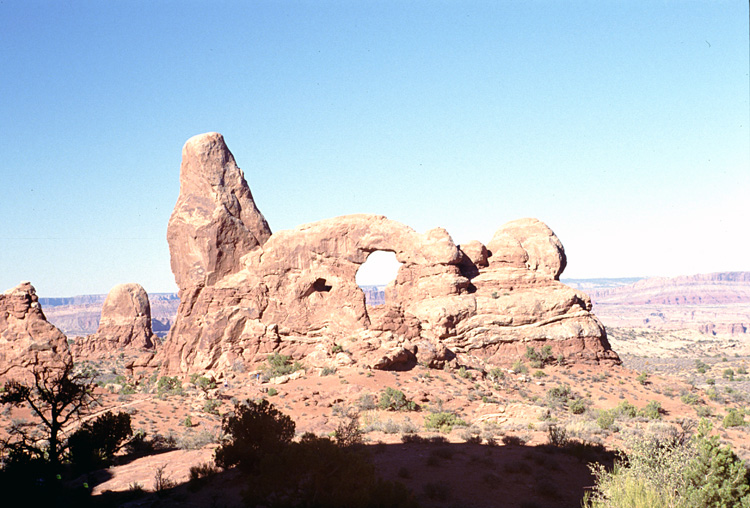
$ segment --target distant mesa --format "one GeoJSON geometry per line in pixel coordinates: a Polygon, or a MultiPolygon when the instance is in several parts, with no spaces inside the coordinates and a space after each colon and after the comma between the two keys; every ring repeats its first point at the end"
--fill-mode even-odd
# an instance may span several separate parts
{"type": "Polygon", "coordinates": [[[504,363],[517,359],[528,347],[550,346],[554,354],[579,362],[620,362],[608,343],[603,326],[592,313],[589,296],[558,281],[567,261],[563,246],[551,229],[537,219],[518,219],[501,227],[486,246],[477,241],[458,247],[445,229],[437,228],[422,233],[379,215],[349,215],[306,224],[274,234],[258,209],[243,174],[219,133],[208,133],[190,138],[183,147],[179,196],[168,225],[167,236],[173,270],[181,301],[173,327],[155,360],[165,373],[222,372],[262,362],[271,351],[303,358],[308,366],[324,366],[346,361],[374,368],[404,368],[417,362],[437,367],[446,363],[479,364],[486,361],[504,363]],[[383,289],[383,305],[369,306],[354,277],[371,252],[393,252],[401,265],[395,280],[383,289]]]}
{"type": "Polygon", "coordinates": [[[659,277],[640,280],[632,284],[610,289],[592,290],[590,294],[593,300],[598,304],[618,304],[639,305],[648,304],[671,305],[692,305],[750,303],[750,272],[719,272],[715,273],[669,278],[659,277]]]}
{"type": "Polygon", "coordinates": [[[596,313],[608,327],[626,327],[671,330],[692,329],[708,335],[745,335],[750,329],[750,272],[719,272],[669,278],[660,277],[638,280],[629,284],[614,284],[610,281],[575,281],[580,286],[585,284],[593,302],[596,313]]]}

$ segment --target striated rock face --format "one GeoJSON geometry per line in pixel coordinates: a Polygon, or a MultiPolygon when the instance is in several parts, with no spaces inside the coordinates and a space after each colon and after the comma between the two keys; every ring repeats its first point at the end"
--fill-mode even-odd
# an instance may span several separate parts
{"type": "Polygon", "coordinates": [[[446,230],[438,227],[421,234],[400,223],[375,215],[351,215],[324,220],[271,234],[267,224],[255,206],[246,183],[220,135],[212,133],[192,138],[184,147],[181,174],[181,193],[170,221],[168,233],[174,275],[180,288],[181,306],[167,341],[156,359],[167,374],[213,370],[219,372],[265,360],[267,354],[276,351],[319,364],[328,361],[324,345],[340,344],[353,360],[374,368],[403,368],[417,361],[438,367],[453,361],[508,362],[525,352],[526,345],[551,345],[554,352],[579,361],[620,361],[607,342],[603,326],[592,313],[589,297],[557,281],[567,262],[562,244],[548,227],[536,219],[515,220],[500,228],[486,247],[477,241],[457,247],[446,230]],[[385,288],[385,304],[376,307],[366,306],[364,294],[354,281],[357,271],[372,251],[392,251],[401,265],[396,279],[385,288]]]}
{"type": "Polygon", "coordinates": [[[750,303],[750,272],[720,272],[718,273],[702,274],[669,278],[658,277],[641,280],[633,284],[612,289],[594,291],[591,296],[597,304],[642,305],[720,305],[730,304],[750,303]]]}
{"type": "Polygon", "coordinates": [[[99,326],[96,333],[76,342],[73,347],[73,352],[76,357],[85,357],[98,353],[128,350],[153,349],[155,345],[155,336],[152,330],[151,310],[148,295],[141,285],[133,283],[116,285],[108,294],[103,304],[99,326]]]}
{"type": "Polygon", "coordinates": [[[0,376],[25,380],[29,378],[31,370],[39,368],[61,368],[73,362],[65,335],[58,329],[47,321],[38,300],[34,287],[28,282],[23,282],[16,287],[0,294],[0,376]]]}

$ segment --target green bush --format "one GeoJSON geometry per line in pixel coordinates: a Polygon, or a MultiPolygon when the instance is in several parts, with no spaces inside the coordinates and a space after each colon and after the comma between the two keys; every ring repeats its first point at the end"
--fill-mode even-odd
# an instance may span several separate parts
{"type": "Polygon", "coordinates": [[[698,433],[692,439],[682,439],[678,436],[662,439],[650,436],[630,440],[625,460],[617,463],[611,472],[600,465],[591,466],[596,478],[596,484],[592,494],[585,497],[583,505],[588,508],[617,508],[621,507],[654,508],[668,507],[681,508],[728,507],[750,507],[750,484],[748,480],[748,472],[742,460],[733,453],[729,447],[721,447],[717,436],[708,436],[710,425],[704,420],[699,427],[698,433]]]}
{"type": "Polygon", "coordinates": [[[467,426],[466,422],[458,417],[456,414],[449,412],[441,411],[443,412],[437,412],[431,413],[425,417],[425,429],[436,430],[445,433],[450,433],[453,429],[454,426],[467,426]]]}
{"type": "Polygon", "coordinates": [[[524,374],[528,373],[528,369],[527,368],[521,360],[519,359],[514,362],[511,368],[514,372],[520,374],[524,374]]]}
{"type": "Polygon", "coordinates": [[[569,402],[568,408],[571,413],[576,415],[583,414],[586,410],[586,404],[584,399],[575,399],[569,402]]]}
{"type": "Polygon", "coordinates": [[[320,376],[327,376],[335,374],[337,372],[337,368],[335,367],[325,367],[320,371],[320,376]]]}
{"type": "Polygon", "coordinates": [[[218,409],[222,403],[216,399],[208,399],[204,402],[203,411],[209,414],[219,415],[218,409]]]}
{"type": "Polygon", "coordinates": [[[682,403],[690,405],[695,405],[699,403],[700,403],[700,398],[697,394],[687,393],[682,395],[681,395],[680,399],[682,403]]]}
{"type": "Polygon", "coordinates": [[[635,418],[638,414],[638,410],[634,405],[627,401],[623,401],[616,407],[616,412],[621,416],[628,418],[635,418]]]}
{"type": "Polygon", "coordinates": [[[182,385],[179,379],[176,377],[163,376],[158,380],[157,387],[157,391],[158,395],[162,396],[167,394],[172,395],[182,395],[183,393],[182,385]]]}
{"type": "Polygon", "coordinates": [[[645,385],[648,383],[649,375],[648,373],[644,371],[638,375],[637,380],[641,385],[645,385]]]}
{"type": "Polygon", "coordinates": [[[617,429],[615,422],[615,410],[600,410],[597,419],[597,423],[599,427],[605,430],[611,430],[616,431],[617,429]]]}
{"type": "Polygon", "coordinates": [[[727,428],[739,426],[744,426],[746,423],[744,419],[744,415],[740,412],[735,409],[730,409],[726,415],[723,420],[723,427],[727,428]]]}
{"type": "Polygon", "coordinates": [[[215,452],[215,461],[217,466],[225,468],[236,465],[247,470],[253,470],[264,455],[278,452],[294,438],[295,424],[293,420],[276,409],[273,404],[264,399],[257,402],[249,400],[243,403],[237,403],[232,413],[224,417],[222,421],[222,431],[227,435],[215,452]]]}
{"type": "Polygon", "coordinates": [[[646,406],[639,411],[639,415],[649,419],[660,419],[662,410],[661,404],[657,401],[650,401],[646,406]]]}
{"type": "Polygon", "coordinates": [[[114,413],[109,411],[89,422],[84,422],[78,430],[69,437],[68,442],[69,456],[70,460],[76,468],[87,470],[108,463],[113,459],[115,454],[125,443],[128,438],[133,434],[130,415],[124,412],[114,413]]]}
{"type": "Polygon", "coordinates": [[[706,372],[709,367],[707,364],[700,360],[696,360],[695,363],[696,368],[698,372],[702,374],[706,373],[706,372]]]}
{"type": "Polygon", "coordinates": [[[381,392],[378,407],[383,410],[402,411],[413,411],[417,409],[416,404],[412,401],[408,400],[402,391],[389,387],[381,392]]]}
{"type": "Polygon", "coordinates": [[[292,373],[303,368],[299,362],[292,362],[290,356],[279,354],[281,353],[272,353],[267,358],[267,364],[263,369],[265,376],[271,378],[280,376],[292,373]]]}

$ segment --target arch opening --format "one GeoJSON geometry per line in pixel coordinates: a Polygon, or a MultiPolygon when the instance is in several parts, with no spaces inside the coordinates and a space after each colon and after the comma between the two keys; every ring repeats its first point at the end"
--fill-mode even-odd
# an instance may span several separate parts
{"type": "Polygon", "coordinates": [[[356,282],[365,295],[365,301],[367,305],[372,306],[383,305],[385,302],[385,287],[396,278],[399,269],[402,264],[397,260],[394,252],[378,250],[369,254],[367,260],[359,268],[356,275],[356,282]]]}

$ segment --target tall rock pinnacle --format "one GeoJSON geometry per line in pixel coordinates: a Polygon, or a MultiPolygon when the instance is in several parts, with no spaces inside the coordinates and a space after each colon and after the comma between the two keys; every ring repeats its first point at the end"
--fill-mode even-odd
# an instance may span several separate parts
{"type": "Polygon", "coordinates": [[[227,275],[238,271],[240,258],[250,251],[264,244],[271,235],[271,231],[265,219],[256,206],[253,197],[242,172],[225,143],[222,135],[217,133],[207,133],[190,138],[183,147],[180,175],[180,194],[168,224],[167,237],[170,249],[171,265],[177,284],[181,290],[209,285],[227,275]]]}

